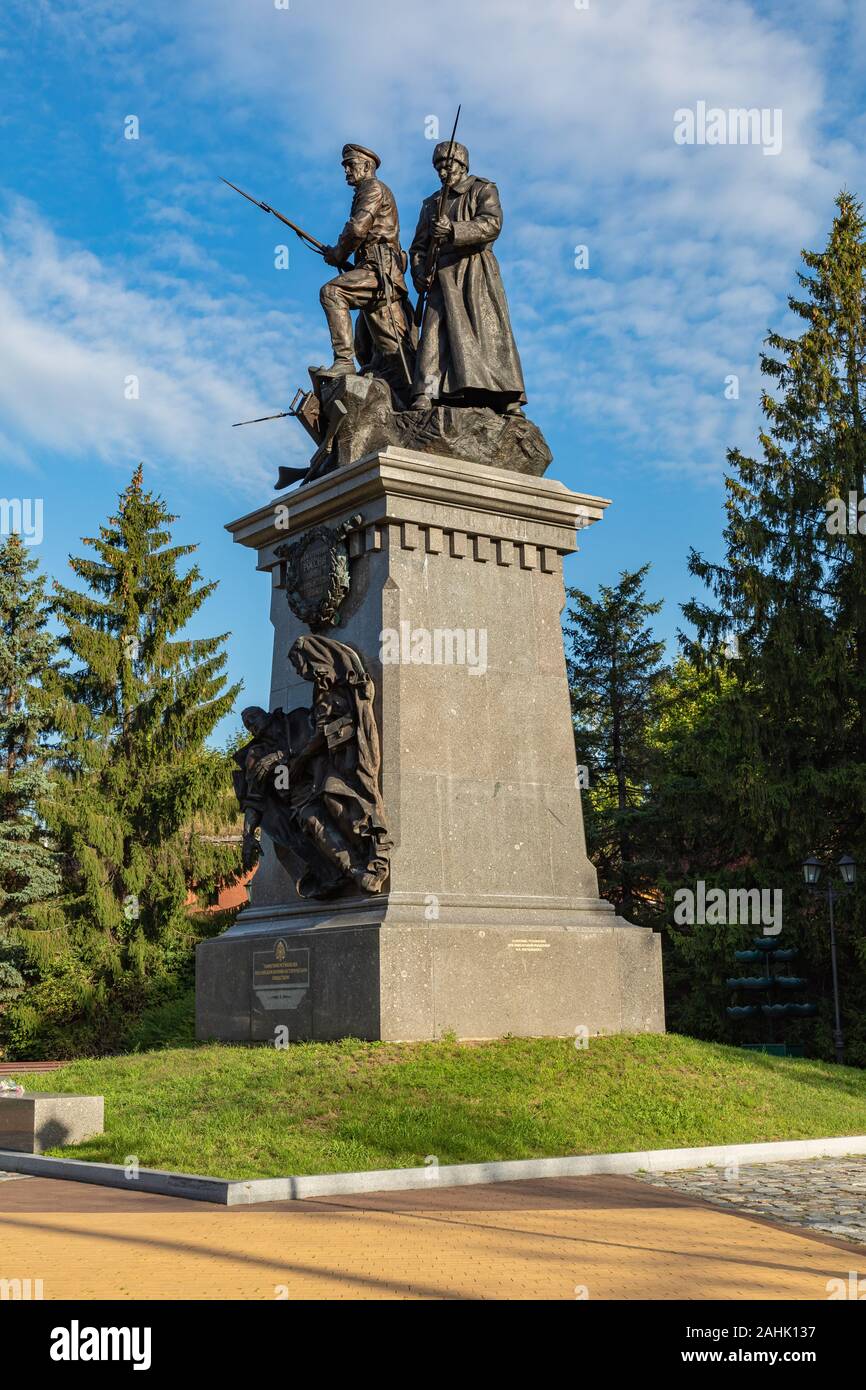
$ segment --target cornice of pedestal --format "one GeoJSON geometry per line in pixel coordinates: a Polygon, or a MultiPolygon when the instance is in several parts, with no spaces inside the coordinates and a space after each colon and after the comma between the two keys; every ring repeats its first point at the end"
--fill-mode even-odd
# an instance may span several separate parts
{"type": "Polygon", "coordinates": [[[236,542],[261,551],[314,525],[344,519],[359,511],[367,528],[395,526],[451,534],[546,546],[561,555],[575,550],[575,532],[601,519],[610,500],[572,491],[556,479],[540,478],[466,461],[389,446],[276,500],[226,525],[236,542]]]}

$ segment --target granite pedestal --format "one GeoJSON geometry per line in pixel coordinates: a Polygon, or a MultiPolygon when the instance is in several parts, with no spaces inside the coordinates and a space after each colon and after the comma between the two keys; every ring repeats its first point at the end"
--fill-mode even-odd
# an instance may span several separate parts
{"type": "Polygon", "coordinates": [[[279,1027],[291,1038],[425,1039],[451,1031],[464,1038],[664,1030],[660,942],[653,932],[625,923],[598,894],[596,873],[586,854],[562,637],[563,558],[575,549],[575,530],[601,519],[606,501],[573,492],[557,481],[389,446],[229,525],[236,541],[257,551],[258,568],[271,576],[274,653],[270,708],[309,704],[310,689],[286,659],[290,644],[308,630],[288,608],[277,546],[315,526],[362,518],[348,538],[352,585],[331,635],[359,650],[374,681],[382,757],[381,789],[394,847],[386,892],[317,904],[301,900],[268,844],[252,886],[251,904],[229,931],[197,948],[197,1035],[202,1038],[272,1041],[279,1027]]]}
{"type": "Polygon", "coordinates": [[[19,1096],[0,1098],[0,1150],[39,1154],[50,1148],[74,1144],[103,1133],[104,1099],[100,1096],[32,1092],[19,1096]]]}

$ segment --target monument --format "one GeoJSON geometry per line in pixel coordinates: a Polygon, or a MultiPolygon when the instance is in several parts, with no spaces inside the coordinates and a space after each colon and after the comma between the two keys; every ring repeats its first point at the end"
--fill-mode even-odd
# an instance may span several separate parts
{"type": "Polygon", "coordinates": [[[469,174],[469,153],[452,135],[432,156],[441,188],[423,203],[409,257],[400,248],[396,200],[377,176],[379,157],[366,146],[346,145],[342,161],[354,192],[351,216],[335,247],[313,242],[326,261],[343,270],[321,293],[335,351],[332,366],[310,368],[311,385],[290,407],[316,445],[306,470],[280,470],[279,497],[227,526],[235,541],[255,551],[257,568],[270,577],[274,645],[269,709],[251,706],[242,715],[251,739],[236,754],[235,786],[244,817],[244,863],[257,866],[250,902],[227,932],[198,946],[197,1036],[227,1040],[367,1038],[397,1040],[591,1034],[664,1030],[660,938],[621,919],[598,894],[597,876],[586,852],[561,626],[564,558],[576,549],[576,531],[601,519],[608,501],[572,491],[544,474],[552,458],[540,430],[524,416],[525,387],[494,246],[503,221],[496,185],[469,174]],[[413,314],[403,275],[409,269],[420,299],[413,314]]]}

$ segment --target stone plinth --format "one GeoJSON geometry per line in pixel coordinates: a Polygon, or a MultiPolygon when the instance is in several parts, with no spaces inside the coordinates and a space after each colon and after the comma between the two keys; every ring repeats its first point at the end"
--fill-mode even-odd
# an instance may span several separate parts
{"type": "Polygon", "coordinates": [[[334,443],[334,455],[340,468],[361,457],[384,451],[390,446],[437,456],[470,461],[510,471],[542,477],[551,461],[551,453],[538,427],[521,415],[502,415],[488,408],[434,406],[425,411],[394,410],[390,390],[384,381],[368,376],[348,376],[337,379],[330,398],[339,401],[345,413],[334,443]]]}
{"type": "Polygon", "coordinates": [[[104,1101],[102,1096],[79,1095],[34,1092],[21,1096],[0,1099],[0,1150],[39,1154],[50,1148],[75,1144],[103,1133],[104,1101]]]}
{"type": "Polygon", "coordinates": [[[375,683],[382,754],[382,796],[394,844],[386,893],[316,906],[300,900],[269,846],[253,883],[252,902],[229,932],[198,947],[197,1028],[199,1037],[266,1039],[283,1023],[293,1037],[431,1038],[451,1030],[464,1037],[662,1030],[660,939],[615,917],[613,907],[599,899],[595,871],[586,855],[561,628],[563,558],[575,549],[575,529],[600,519],[607,502],[572,492],[557,481],[391,447],[339,470],[229,526],[235,540],[256,550],[260,569],[271,573],[274,640],[271,707],[309,704],[309,688],[286,659],[289,646],[308,629],[288,610],[276,546],[318,524],[363,518],[348,539],[352,585],[331,635],[359,650],[375,683]],[[269,954],[279,940],[290,960],[295,986],[289,994],[267,988],[269,954]]]}

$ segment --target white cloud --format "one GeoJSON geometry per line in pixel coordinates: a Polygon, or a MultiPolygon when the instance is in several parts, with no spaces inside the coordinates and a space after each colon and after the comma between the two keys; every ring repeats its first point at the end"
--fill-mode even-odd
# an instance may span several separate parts
{"type": "Polygon", "coordinates": [[[256,495],[272,480],[277,461],[310,453],[298,428],[270,437],[230,429],[232,421],[278,410],[289,394],[288,364],[304,362],[304,347],[323,333],[300,316],[265,308],[260,312],[234,295],[209,296],[198,288],[144,270],[138,285],[131,284],[132,263],[123,271],[60,239],[31,207],[19,201],[0,225],[0,404],[6,437],[0,439],[0,456],[7,466],[21,467],[27,444],[72,457],[88,457],[125,468],[143,458],[164,470],[179,466],[256,495]],[[126,399],[127,378],[139,380],[139,399],[126,399]]]}
{"type": "Polygon", "coordinates": [[[268,115],[256,147],[277,165],[314,158],[325,179],[345,137],[372,143],[385,159],[384,174],[400,192],[404,223],[410,234],[415,210],[402,189],[430,190],[424,117],[435,112],[446,136],[457,100],[463,101],[461,135],[471,148],[474,168],[498,180],[507,219],[500,250],[531,394],[530,409],[543,425],[565,414],[640,450],[642,463],[718,477],[727,444],[749,445],[757,422],[758,352],[769,323],[782,315],[802,245],[821,242],[838,187],[865,170],[861,156],[844,136],[828,142],[822,125],[829,81],[822,59],[839,48],[839,5],[800,6],[794,26],[786,9],[697,0],[606,0],[579,11],[563,0],[443,0],[432,10],[396,0],[381,0],[362,17],[351,0],[331,0],[326,8],[294,0],[289,11],[215,0],[178,21],[200,83],[207,73],[222,99],[268,115]],[[783,116],[783,153],[768,159],[757,146],[682,148],[673,141],[674,111],[700,100],[710,105],[781,108],[783,116]],[[592,271],[574,272],[569,248],[585,240],[591,247],[592,271]],[[722,384],[731,371],[741,377],[740,403],[724,401],[722,384]]]}
{"type": "MultiPolygon", "coordinates": [[[[49,5],[38,9],[55,42],[72,43],[104,84],[115,112],[146,96],[148,130],[180,102],[185,150],[149,137],[124,176],[130,184],[159,171],[174,203],[146,202],[148,275],[137,280],[59,243],[38,222],[39,254],[17,235],[3,266],[10,362],[0,392],[21,432],[59,447],[133,457],[146,450],[247,481],[271,474],[259,452],[272,444],[225,433],[224,421],[265,412],[285,399],[287,360],[298,375],[324,346],[316,302],[302,318],[272,311],[261,319],[232,293],[209,299],[200,288],[214,270],[198,232],[221,194],[196,146],[212,150],[215,125],[227,151],[247,150],[257,169],[272,168],[276,195],[290,173],[299,193],[332,197],[335,224],[346,199],[336,160],[344,138],[359,139],[378,147],[401,203],[407,241],[418,197],[432,185],[424,119],[435,112],[445,136],[458,99],[464,103],[461,131],[478,171],[498,180],[507,218],[500,251],[535,416],[544,428],[566,417],[580,434],[608,435],[647,467],[718,477],[727,444],[750,445],[757,422],[757,355],[767,327],[781,321],[802,245],[820,245],[839,186],[857,187],[865,174],[859,114],[848,127],[839,122],[840,91],[850,92],[864,21],[838,0],[729,0],[593,0],[585,11],[564,0],[440,0],[436,7],[386,0],[360,11],[353,0],[291,0],[291,9],[225,0],[189,7],[163,0],[141,7],[106,0],[68,1],[60,28],[49,5]],[[754,147],[680,147],[673,142],[673,113],[702,99],[710,105],[780,108],[784,146],[777,159],[754,147]],[[143,400],[132,405],[116,394],[133,361],[141,365],[143,400]],[[572,247],[579,241],[590,246],[591,271],[573,270],[572,247]],[[724,401],[724,377],[740,375],[740,402],[724,401]],[[198,276],[198,291],[175,280],[173,263],[198,276]]],[[[212,283],[240,286],[223,272],[212,283]]]]}

